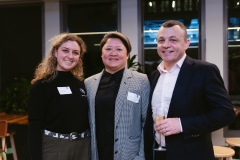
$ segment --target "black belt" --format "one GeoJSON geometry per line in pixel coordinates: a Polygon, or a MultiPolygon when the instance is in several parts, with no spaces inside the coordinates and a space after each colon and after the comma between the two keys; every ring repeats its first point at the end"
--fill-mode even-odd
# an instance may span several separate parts
{"type": "Polygon", "coordinates": [[[64,134],[53,132],[46,130],[44,130],[43,134],[47,136],[53,137],[55,138],[68,139],[72,141],[73,141],[86,138],[89,137],[90,137],[90,131],[88,130],[84,132],[81,133],[73,132],[69,134],[64,134]]]}

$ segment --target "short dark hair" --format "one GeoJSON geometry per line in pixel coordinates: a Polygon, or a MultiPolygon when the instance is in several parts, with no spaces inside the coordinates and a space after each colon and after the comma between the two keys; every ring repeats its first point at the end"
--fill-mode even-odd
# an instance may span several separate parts
{"type": "Polygon", "coordinates": [[[170,20],[165,22],[162,24],[162,27],[167,28],[174,27],[172,26],[178,25],[184,32],[184,38],[187,39],[188,39],[187,30],[184,24],[178,21],[174,20],[170,20]]]}
{"type": "Polygon", "coordinates": [[[104,36],[100,43],[100,49],[102,50],[103,47],[106,43],[109,38],[116,38],[120,39],[125,47],[126,47],[127,51],[127,55],[129,55],[131,51],[132,47],[131,48],[131,44],[128,38],[123,34],[119,32],[110,32],[105,35],[104,36]]]}

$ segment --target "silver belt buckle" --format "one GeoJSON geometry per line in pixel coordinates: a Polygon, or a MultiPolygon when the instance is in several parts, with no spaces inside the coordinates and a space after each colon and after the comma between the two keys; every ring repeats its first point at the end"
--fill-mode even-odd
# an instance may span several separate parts
{"type": "Polygon", "coordinates": [[[70,137],[68,138],[72,141],[76,141],[75,140],[79,139],[79,136],[77,132],[72,132],[71,134],[70,132],[70,137]]]}

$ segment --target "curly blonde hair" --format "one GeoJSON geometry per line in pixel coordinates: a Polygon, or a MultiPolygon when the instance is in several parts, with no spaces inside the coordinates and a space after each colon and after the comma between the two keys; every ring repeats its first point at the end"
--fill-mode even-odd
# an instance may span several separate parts
{"type": "Polygon", "coordinates": [[[32,79],[31,84],[33,84],[37,81],[41,79],[51,80],[55,78],[56,76],[56,72],[57,62],[56,58],[54,54],[55,50],[56,50],[64,43],[68,41],[73,41],[77,42],[80,48],[80,55],[79,60],[77,64],[71,71],[72,73],[77,79],[82,80],[83,80],[83,61],[82,63],[83,56],[86,52],[86,46],[83,40],[78,36],[73,34],[67,33],[63,33],[53,37],[51,40],[52,43],[51,44],[50,51],[47,57],[45,57],[42,61],[37,67],[34,74],[34,78],[32,79]]]}

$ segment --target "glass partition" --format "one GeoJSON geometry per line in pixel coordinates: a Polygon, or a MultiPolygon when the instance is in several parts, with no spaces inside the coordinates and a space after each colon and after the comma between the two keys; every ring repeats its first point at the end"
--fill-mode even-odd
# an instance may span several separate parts
{"type": "Polygon", "coordinates": [[[229,127],[230,132],[230,136],[234,135],[239,136],[240,132],[240,13],[240,1],[238,0],[228,0],[228,71],[229,93],[237,116],[235,120],[229,127]]]}

